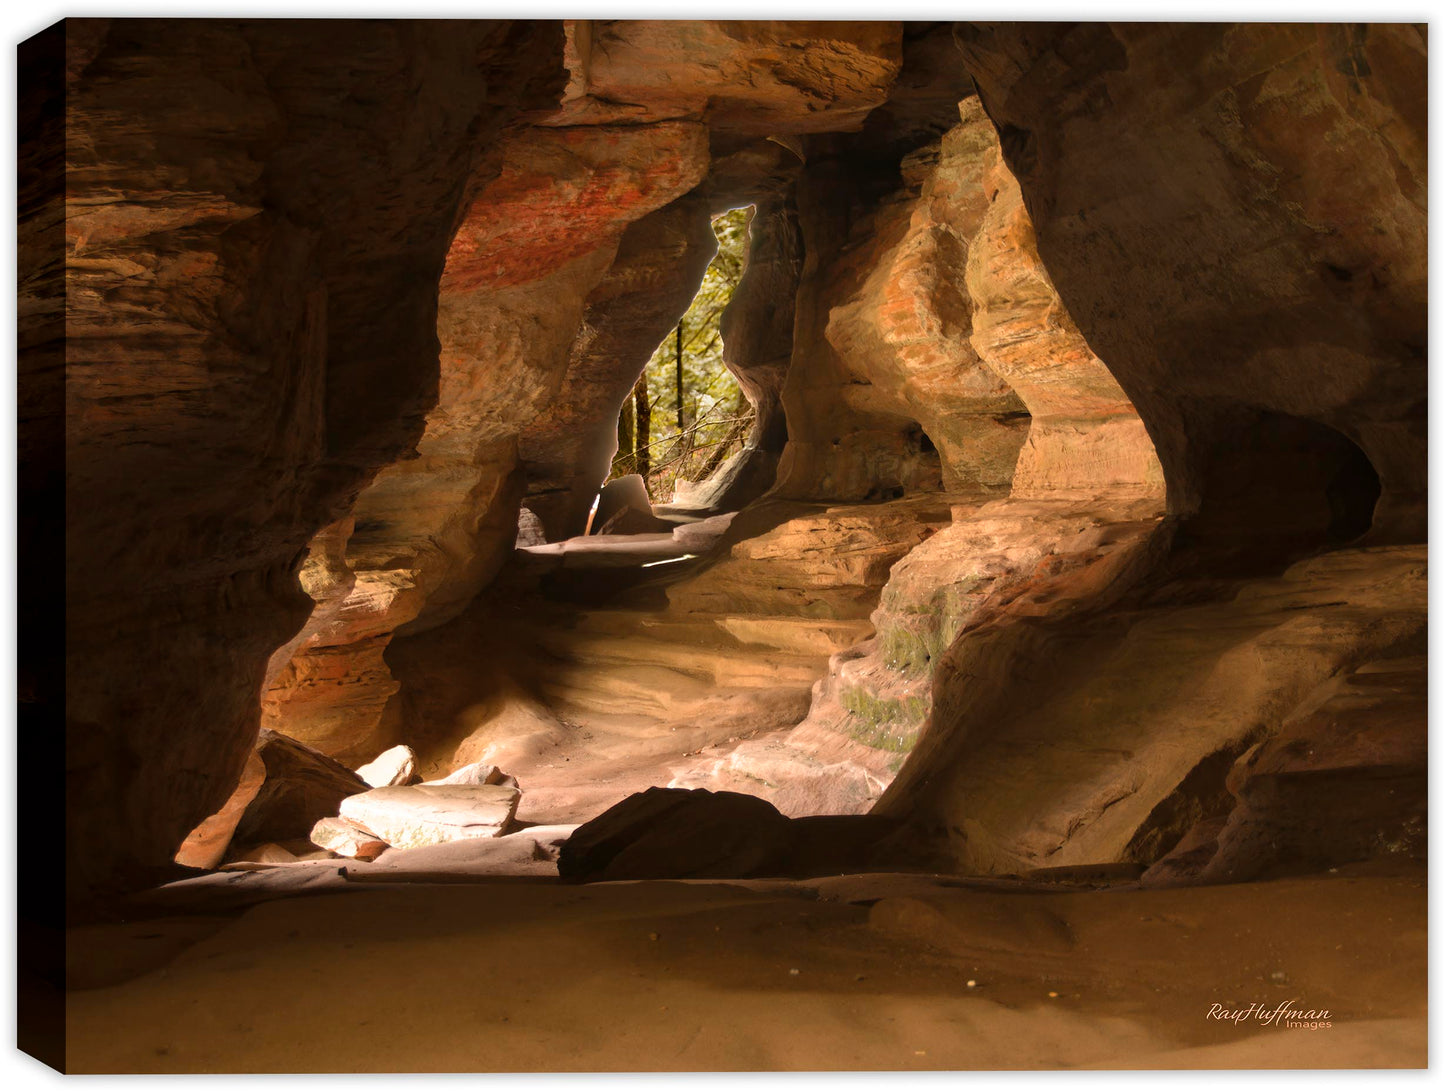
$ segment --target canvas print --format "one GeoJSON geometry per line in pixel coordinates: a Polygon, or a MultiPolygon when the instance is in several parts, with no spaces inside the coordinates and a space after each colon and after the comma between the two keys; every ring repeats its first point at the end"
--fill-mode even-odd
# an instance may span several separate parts
{"type": "Polygon", "coordinates": [[[65,19],[18,44],[19,1047],[65,1073],[538,1073],[1420,1068],[1426,1058],[1427,168],[1425,27],[1409,24],[93,17],[65,19]]]}

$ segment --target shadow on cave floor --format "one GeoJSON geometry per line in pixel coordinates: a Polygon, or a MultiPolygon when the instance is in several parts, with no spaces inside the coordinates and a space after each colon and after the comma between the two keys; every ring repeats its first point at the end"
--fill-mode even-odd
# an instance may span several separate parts
{"type": "Polygon", "coordinates": [[[171,896],[139,921],[71,930],[67,1003],[68,1069],[73,1072],[522,1071],[1421,1066],[1426,1056],[1424,867],[1376,863],[1320,875],[1209,888],[1101,890],[877,873],[807,881],[651,882],[577,886],[484,881],[469,885],[348,883],[327,870],[347,896],[277,898],[243,911],[171,896]],[[1210,1019],[1211,1007],[1245,1008],[1328,1010],[1328,1028],[1210,1019]]]}

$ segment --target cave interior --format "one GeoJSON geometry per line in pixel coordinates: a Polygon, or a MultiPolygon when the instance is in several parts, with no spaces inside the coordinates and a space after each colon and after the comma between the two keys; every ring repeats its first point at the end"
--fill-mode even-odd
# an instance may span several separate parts
{"type": "Polygon", "coordinates": [[[65,19],[19,47],[19,759],[57,782],[26,790],[64,831],[62,881],[38,879],[55,839],[21,852],[21,1048],[68,1072],[930,1069],[1419,1066],[1425,1057],[1426,655],[1426,53],[1424,28],[1401,24],[65,19]],[[747,208],[742,274],[718,322],[722,362],[749,407],[729,454],[660,499],[613,465],[647,360],[674,335],[719,248],[713,218],[747,208]],[[1320,1034],[1207,1015],[1255,1002],[1296,1004],[1320,1034]],[[66,588],[58,630],[50,566],[66,588]]]}

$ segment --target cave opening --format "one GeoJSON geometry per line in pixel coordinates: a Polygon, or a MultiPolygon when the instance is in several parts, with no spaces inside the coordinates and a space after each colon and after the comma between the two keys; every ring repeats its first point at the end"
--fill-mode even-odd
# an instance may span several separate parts
{"type": "Polygon", "coordinates": [[[687,309],[674,328],[655,349],[617,416],[618,447],[610,468],[609,481],[634,473],[642,477],[649,499],[662,504],[684,500],[743,447],[756,418],[756,409],[726,361],[721,319],[744,275],[749,227],[756,207],[749,205],[714,215],[710,221],[718,246],[687,309]]]}

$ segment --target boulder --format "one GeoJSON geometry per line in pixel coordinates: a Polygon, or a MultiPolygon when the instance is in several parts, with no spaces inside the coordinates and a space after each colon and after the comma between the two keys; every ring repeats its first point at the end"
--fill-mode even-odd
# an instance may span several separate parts
{"type": "Polygon", "coordinates": [[[596,533],[601,534],[620,534],[624,535],[637,534],[668,533],[672,531],[674,524],[654,515],[650,507],[645,509],[629,506],[617,512],[608,519],[596,533]]]}
{"type": "Polygon", "coordinates": [[[736,878],[779,874],[789,853],[790,821],[764,799],[735,792],[653,787],[631,796],[580,827],[563,846],[557,863],[561,877],[576,882],[670,878],[736,878]]]}
{"type": "Polygon", "coordinates": [[[506,774],[496,765],[482,762],[476,762],[458,768],[443,778],[422,782],[425,785],[498,785],[519,788],[516,778],[506,774]]]}
{"type": "Polygon", "coordinates": [[[389,847],[387,843],[355,824],[337,817],[327,817],[318,821],[311,831],[310,839],[313,844],[338,855],[364,861],[372,861],[389,847]]]}
{"type": "Polygon", "coordinates": [[[652,514],[651,504],[643,478],[637,474],[627,474],[607,482],[601,487],[589,529],[589,533],[600,533],[614,517],[630,509],[642,513],[652,514]]]}
{"type": "Polygon", "coordinates": [[[335,815],[343,799],[368,789],[367,783],[340,763],[290,738],[263,728],[255,750],[264,766],[265,779],[237,823],[232,842],[242,846],[307,838],[318,819],[335,815]]]}
{"type": "Polygon", "coordinates": [[[358,768],[355,773],[373,787],[383,787],[410,784],[415,775],[416,757],[411,748],[405,745],[398,745],[383,752],[373,761],[358,768]]]}
{"type": "Polygon", "coordinates": [[[227,864],[259,864],[270,865],[294,863],[300,858],[285,846],[272,842],[264,844],[246,849],[244,852],[236,854],[234,860],[227,864]]]}
{"type": "Polygon", "coordinates": [[[194,868],[215,869],[224,859],[238,822],[259,791],[266,777],[266,767],[254,749],[247,757],[240,782],[220,810],[203,821],[188,836],[175,856],[176,863],[194,868]]]}
{"type": "Polygon", "coordinates": [[[539,519],[529,508],[522,506],[518,514],[518,527],[515,545],[521,547],[540,545],[545,544],[547,540],[544,526],[539,519]]]}
{"type": "Polygon", "coordinates": [[[631,796],[582,826],[564,843],[558,858],[558,875],[572,882],[680,878],[812,877],[873,870],[914,856],[895,841],[901,827],[894,818],[871,815],[825,815],[788,818],[765,799],[747,794],[698,788],[652,788],[631,796]]]}
{"type": "Polygon", "coordinates": [[[347,798],[340,803],[340,817],[357,825],[394,847],[404,849],[470,838],[499,837],[513,819],[521,793],[513,786],[493,785],[424,785],[380,787],[347,798]]]}

